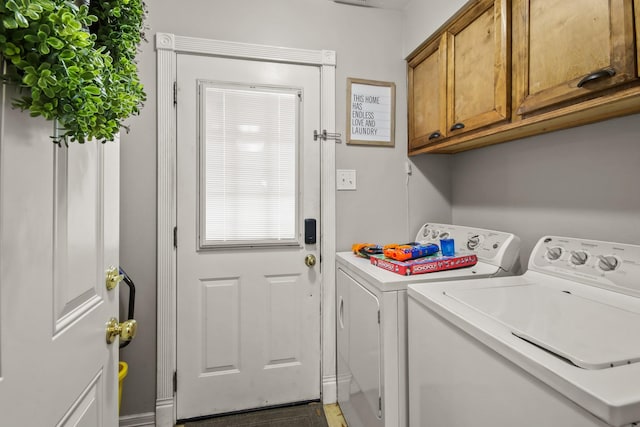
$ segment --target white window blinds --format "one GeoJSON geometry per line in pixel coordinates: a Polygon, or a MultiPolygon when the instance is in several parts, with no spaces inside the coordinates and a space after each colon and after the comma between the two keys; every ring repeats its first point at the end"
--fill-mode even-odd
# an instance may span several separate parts
{"type": "Polygon", "coordinates": [[[298,232],[297,211],[297,150],[299,107],[298,90],[214,85],[202,82],[200,91],[201,149],[201,205],[201,244],[205,246],[237,244],[241,245],[254,244],[289,243],[296,241],[298,232]]]}

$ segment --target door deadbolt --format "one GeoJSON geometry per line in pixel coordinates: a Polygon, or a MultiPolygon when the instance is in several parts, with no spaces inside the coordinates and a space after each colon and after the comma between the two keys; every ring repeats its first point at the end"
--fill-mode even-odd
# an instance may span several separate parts
{"type": "Polygon", "coordinates": [[[106,340],[109,345],[114,342],[116,337],[119,336],[121,341],[130,341],[136,336],[137,328],[137,322],[133,319],[127,320],[119,324],[116,318],[112,318],[107,322],[106,333],[106,340]]]}
{"type": "Polygon", "coordinates": [[[107,290],[112,290],[123,280],[124,276],[120,274],[118,268],[112,266],[107,269],[105,278],[105,282],[107,290]]]}

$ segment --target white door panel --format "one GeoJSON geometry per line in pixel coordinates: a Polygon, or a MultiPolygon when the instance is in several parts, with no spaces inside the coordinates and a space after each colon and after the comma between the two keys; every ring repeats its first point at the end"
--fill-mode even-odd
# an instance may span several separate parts
{"type": "Polygon", "coordinates": [[[105,272],[108,265],[118,266],[119,219],[118,144],[89,143],[58,147],[51,143],[52,123],[32,118],[10,107],[10,92],[2,107],[0,150],[0,425],[77,426],[116,426],[118,422],[117,405],[118,345],[107,345],[105,338],[105,322],[118,314],[118,290],[106,291],[105,272]]]}
{"type": "Polygon", "coordinates": [[[177,417],[181,419],[320,398],[320,264],[308,268],[304,262],[305,255],[312,254],[318,259],[320,243],[305,245],[303,237],[304,218],[319,218],[319,189],[320,164],[319,143],[313,140],[313,129],[317,129],[320,117],[319,100],[319,71],[318,67],[184,55],[178,55],[177,188],[177,220],[178,228],[177,251],[177,417]],[[262,87],[300,89],[302,93],[299,151],[299,232],[293,245],[260,247],[240,247],[221,249],[200,249],[198,193],[199,178],[197,89],[199,81],[262,87]]]}
{"type": "Polygon", "coordinates": [[[56,427],[65,427],[69,426],[78,427],[93,427],[103,425],[100,415],[101,410],[103,410],[101,403],[103,398],[102,393],[102,372],[96,376],[73,404],[60,422],[56,424],[56,427]]]}
{"type": "Polygon", "coordinates": [[[102,252],[98,250],[102,246],[101,223],[100,200],[102,196],[99,179],[101,168],[97,144],[89,144],[80,150],[54,149],[54,204],[54,261],[53,265],[54,277],[53,289],[54,307],[54,337],[95,307],[102,300],[99,287],[98,266],[101,262],[102,252]]]}
{"type": "Polygon", "coordinates": [[[349,364],[352,370],[352,394],[357,388],[357,392],[362,394],[371,408],[370,413],[377,414],[380,419],[382,415],[380,406],[381,390],[381,350],[380,339],[381,335],[379,319],[380,313],[380,303],[376,296],[354,280],[351,284],[350,291],[350,332],[349,353],[350,357],[349,364]]]}
{"type": "Polygon", "coordinates": [[[338,375],[338,401],[345,416],[353,427],[371,427],[384,425],[381,409],[382,388],[381,383],[382,375],[380,313],[380,302],[377,297],[339,267],[337,273],[338,323],[337,327],[338,357],[337,363],[338,375]]]}

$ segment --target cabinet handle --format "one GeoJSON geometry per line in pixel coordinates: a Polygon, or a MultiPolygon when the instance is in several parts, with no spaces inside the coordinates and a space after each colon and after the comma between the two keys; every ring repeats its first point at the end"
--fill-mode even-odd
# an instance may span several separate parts
{"type": "Polygon", "coordinates": [[[440,138],[442,136],[440,132],[436,131],[430,135],[428,139],[431,140],[438,138],[440,138]]]}
{"type": "Polygon", "coordinates": [[[453,131],[462,129],[466,126],[462,123],[460,122],[453,125],[450,130],[453,131]]]}
{"type": "Polygon", "coordinates": [[[341,329],[344,329],[344,301],[341,295],[339,298],[339,312],[338,310],[339,324],[341,329]]]}
{"type": "Polygon", "coordinates": [[[597,80],[606,77],[611,77],[615,75],[616,71],[612,68],[607,68],[600,70],[596,71],[584,77],[580,81],[577,85],[580,89],[585,84],[591,81],[597,80]]]}

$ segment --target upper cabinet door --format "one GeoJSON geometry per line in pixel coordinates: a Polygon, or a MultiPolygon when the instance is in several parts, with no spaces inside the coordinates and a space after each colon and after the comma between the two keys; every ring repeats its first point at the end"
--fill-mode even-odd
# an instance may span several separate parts
{"type": "Polygon", "coordinates": [[[518,114],[522,115],[580,97],[586,97],[637,78],[634,32],[633,0],[583,0],[570,2],[553,0],[513,0],[514,98],[518,114]]]}
{"type": "Polygon", "coordinates": [[[409,151],[439,140],[447,136],[446,107],[446,80],[447,76],[446,37],[442,36],[426,46],[419,54],[409,61],[408,69],[409,151]]]}
{"type": "Polygon", "coordinates": [[[510,89],[507,77],[510,71],[509,28],[508,24],[509,0],[479,0],[460,11],[437,37],[427,40],[408,60],[409,151],[425,146],[439,143],[442,139],[507,120],[509,116],[510,89]]]}
{"type": "Polygon", "coordinates": [[[447,32],[448,72],[448,93],[447,127],[451,136],[464,132],[497,123],[508,119],[509,113],[510,88],[508,84],[509,61],[510,57],[509,45],[507,0],[481,0],[453,23],[447,32]]]}

